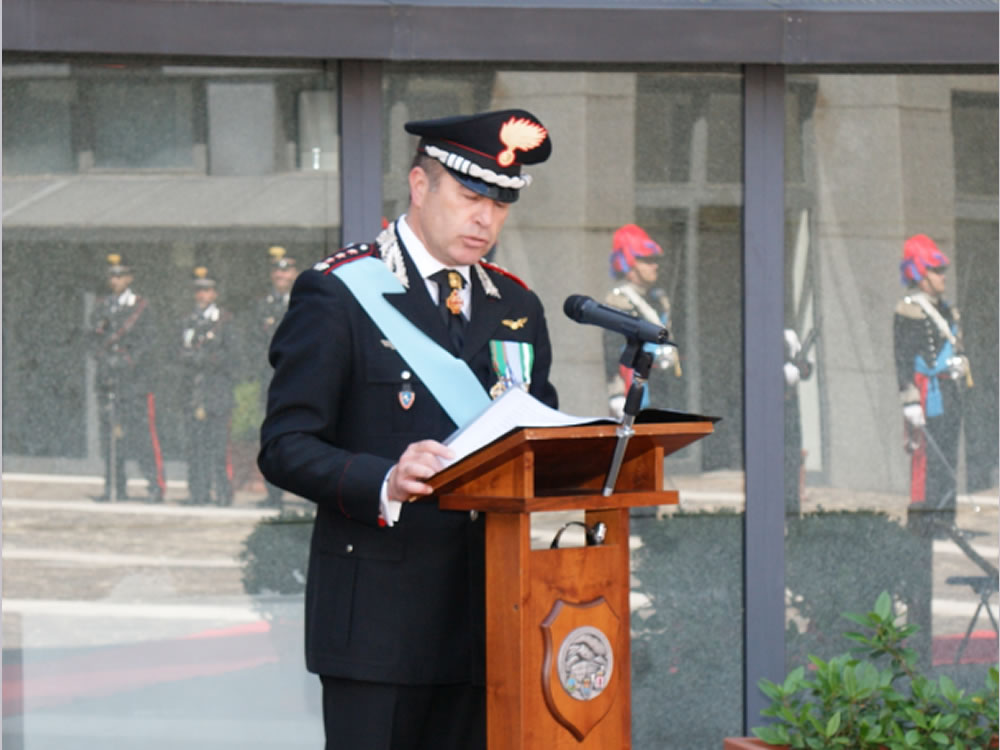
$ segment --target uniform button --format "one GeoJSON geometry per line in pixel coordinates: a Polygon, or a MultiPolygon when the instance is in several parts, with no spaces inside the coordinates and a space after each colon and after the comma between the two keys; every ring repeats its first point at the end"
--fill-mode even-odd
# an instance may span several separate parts
{"type": "Polygon", "coordinates": [[[352,544],[346,544],[345,548],[345,552],[348,554],[352,553],[354,548],[352,544]]]}

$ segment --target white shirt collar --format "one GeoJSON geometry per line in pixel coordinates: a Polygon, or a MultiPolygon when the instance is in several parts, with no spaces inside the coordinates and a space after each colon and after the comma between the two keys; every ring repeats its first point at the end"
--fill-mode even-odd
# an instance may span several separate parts
{"type": "Polygon", "coordinates": [[[443,264],[431,255],[424,245],[410,227],[405,214],[397,220],[396,227],[402,241],[422,278],[426,280],[430,276],[440,270],[450,268],[461,273],[466,282],[466,289],[469,289],[470,275],[470,265],[463,265],[450,267],[443,264]]]}

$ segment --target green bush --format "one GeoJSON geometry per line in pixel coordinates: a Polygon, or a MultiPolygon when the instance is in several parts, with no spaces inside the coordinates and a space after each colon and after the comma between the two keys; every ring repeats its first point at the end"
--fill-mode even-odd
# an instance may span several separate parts
{"type": "Polygon", "coordinates": [[[255,441],[259,439],[259,431],[264,416],[261,392],[261,384],[256,381],[245,381],[237,384],[234,388],[234,406],[231,423],[231,439],[239,441],[255,441]]]}
{"type": "Polygon", "coordinates": [[[933,681],[916,670],[917,653],[906,645],[906,639],[918,630],[918,626],[899,624],[888,592],[881,592],[872,611],[864,614],[844,613],[845,617],[863,628],[844,635],[860,645],[827,661],[810,655],[811,671],[802,666],[791,671],[781,685],[764,679],[757,684],[772,703],[762,714],[779,720],[775,724],[753,729],[755,735],[768,744],[813,750],[844,748],[848,750],[969,750],[986,748],[998,732],[998,668],[989,669],[985,689],[967,695],[946,674],[933,681]]]}

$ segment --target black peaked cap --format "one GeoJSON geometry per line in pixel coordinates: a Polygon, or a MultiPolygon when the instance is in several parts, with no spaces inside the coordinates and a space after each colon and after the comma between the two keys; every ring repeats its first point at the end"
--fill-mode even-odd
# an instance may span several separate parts
{"type": "Polygon", "coordinates": [[[421,137],[418,150],[440,161],[458,181],[476,192],[504,202],[517,201],[520,189],[531,183],[531,176],[521,174],[521,165],[542,163],[550,156],[552,148],[547,130],[537,117],[523,109],[507,109],[464,116],[454,116],[431,120],[412,121],[405,124],[405,131],[421,137]]]}

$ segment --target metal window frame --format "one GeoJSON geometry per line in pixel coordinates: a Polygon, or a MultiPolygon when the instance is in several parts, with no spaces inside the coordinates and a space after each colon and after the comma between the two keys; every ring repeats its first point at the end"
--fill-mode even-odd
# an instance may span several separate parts
{"type": "Polygon", "coordinates": [[[785,73],[784,66],[746,66],[744,73],[744,144],[743,345],[745,501],[744,526],[744,731],[760,721],[760,713],[769,703],[756,687],[758,679],[783,680],[785,671],[784,542],[784,402],[783,379],[779,376],[784,360],[782,330],[784,326],[784,229],[785,73]]]}
{"type": "Polygon", "coordinates": [[[692,63],[784,64],[997,63],[998,19],[996,0],[932,0],[910,4],[887,0],[794,0],[778,3],[759,0],[537,0],[315,0],[3,0],[3,46],[5,50],[73,52],[391,60],[474,60],[615,63],[687,62],[692,63]]]}

